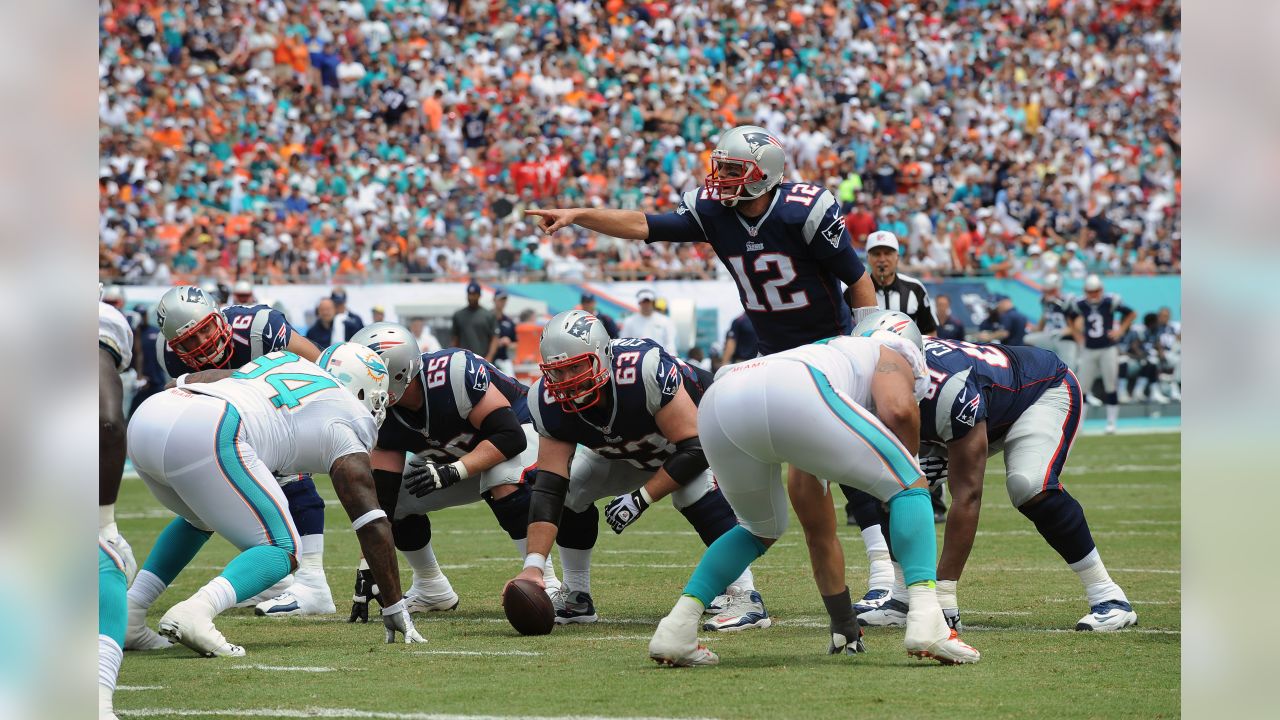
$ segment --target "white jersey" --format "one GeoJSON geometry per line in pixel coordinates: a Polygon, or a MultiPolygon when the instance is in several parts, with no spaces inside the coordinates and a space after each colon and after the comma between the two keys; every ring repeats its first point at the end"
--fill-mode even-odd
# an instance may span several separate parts
{"type": "Polygon", "coordinates": [[[329,374],[314,363],[288,352],[276,351],[265,355],[243,366],[229,378],[214,383],[185,385],[184,389],[226,400],[240,414],[243,438],[275,476],[301,473],[327,473],[338,458],[355,453],[369,453],[376,442],[378,428],[369,410],[329,374]]]}
{"type": "Polygon", "coordinates": [[[838,336],[821,342],[802,346],[761,358],[752,362],[772,362],[776,360],[797,360],[817,369],[825,375],[832,386],[863,407],[872,409],[871,387],[876,365],[880,358],[880,347],[887,347],[899,353],[910,363],[914,379],[914,391],[917,401],[923,397],[929,386],[928,372],[922,352],[912,343],[885,330],[872,337],[838,336]]]}
{"type": "Polygon", "coordinates": [[[99,345],[106,348],[117,360],[117,368],[118,372],[124,372],[132,366],[132,354],[134,342],[132,330],[128,322],[121,312],[112,306],[99,301],[99,345]]]}

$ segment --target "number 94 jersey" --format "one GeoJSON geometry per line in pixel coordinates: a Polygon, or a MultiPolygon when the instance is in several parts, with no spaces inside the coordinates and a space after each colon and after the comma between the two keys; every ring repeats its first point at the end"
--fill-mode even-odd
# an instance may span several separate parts
{"type": "Polygon", "coordinates": [[[536,430],[542,436],[585,446],[608,460],[624,460],[639,469],[657,470],[676,448],[662,433],[656,422],[656,414],[676,397],[681,386],[685,387],[696,405],[710,381],[710,374],[698,371],[665,352],[657,343],[647,339],[622,339],[612,341],[613,356],[612,379],[602,390],[606,395],[606,400],[580,413],[567,413],[545,389],[541,378],[532,385],[529,392],[529,410],[536,430]]]}
{"type": "MultiPolygon", "coordinates": [[[[263,303],[255,306],[233,305],[221,310],[232,331],[232,340],[229,360],[223,367],[234,368],[239,367],[270,352],[286,350],[294,331],[282,313],[263,303]]],[[[180,360],[161,335],[157,341],[161,346],[165,371],[173,378],[183,374],[208,368],[190,367],[180,360]]]]}
{"type": "Polygon", "coordinates": [[[926,337],[924,352],[930,378],[930,385],[920,405],[922,442],[946,443],[963,438],[979,421],[986,421],[989,441],[1001,439],[1010,426],[1049,389],[1059,384],[1069,371],[1067,367],[1053,352],[1033,347],[980,344],[926,337]]]}

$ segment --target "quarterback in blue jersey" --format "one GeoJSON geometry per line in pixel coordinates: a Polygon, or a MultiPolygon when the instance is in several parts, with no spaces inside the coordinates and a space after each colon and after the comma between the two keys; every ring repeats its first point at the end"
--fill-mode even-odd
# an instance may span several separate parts
{"type": "MultiPolygon", "coordinates": [[[[543,376],[529,390],[529,412],[540,436],[537,469],[530,509],[526,568],[519,576],[543,584],[543,565],[553,539],[559,539],[564,577],[564,605],[557,613],[558,624],[592,622],[598,619],[590,592],[590,558],[597,532],[595,501],[609,496],[605,517],[614,532],[621,533],[653,504],[667,495],[708,545],[737,525],[737,519],[712,477],[697,435],[697,404],[710,381],[710,375],[669,356],[657,343],[646,339],[610,340],[600,320],[583,310],[571,310],[553,317],[544,330],[540,343],[543,376]],[[566,521],[566,510],[585,517],[566,521]]],[[[724,603],[703,629],[726,631],[768,627],[771,622],[748,569],[717,593],[725,591],[724,603]]]]}
{"type": "MultiPolygon", "coordinates": [[[[987,457],[1003,451],[1007,491],[1012,504],[1034,524],[1039,533],[1081,579],[1091,611],[1075,624],[1076,631],[1114,631],[1136,624],[1138,618],[1121,587],[1110,578],[1091,535],[1082,507],[1063,485],[1060,476],[1081,422],[1083,400],[1079,382],[1058,356],[1044,349],[926,338],[924,348],[931,383],[920,405],[921,465],[932,484],[947,481],[953,499],[938,567],[938,598],[952,627],[959,626],[957,584],[972,547],[977,529],[987,457]]],[[[880,608],[858,615],[861,623],[871,625],[904,624],[908,607],[898,580],[890,600],[880,608]]]]}
{"type": "MultiPolygon", "coordinates": [[[[685,193],[674,213],[648,214],[638,211],[586,208],[527,210],[527,214],[538,216],[540,228],[549,235],[572,224],[619,238],[658,242],[708,242],[730,271],[738,287],[741,302],[757,334],[760,353],[767,355],[850,332],[853,325],[879,310],[873,283],[852,247],[837,201],[829,191],[814,184],[783,182],[786,155],[779,140],[762,127],[738,126],[723,133],[711,155],[712,166],[702,188],[685,193]]],[[[813,566],[823,585],[845,576],[843,551],[836,535],[834,514],[824,485],[792,466],[788,472],[788,491],[793,509],[802,520],[813,566]]],[[[889,554],[884,538],[866,538],[869,560],[873,553],[889,554]]]]}
{"type": "MultiPolygon", "coordinates": [[[[175,378],[188,373],[220,369],[233,370],[270,352],[288,351],[310,361],[317,361],[321,350],[291,327],[282,313],[266,305],[234,305],[221,309],[207,292],[196,286],[178,286],[166,292],[155,308],[160,331],[157,352],[168,375],[175,378]]],[[[290,513],[300,533],[299,565],[290,585],[268,589],[256,604],[256,614],[274,617],[329,614],[336,610],[323,568],[324,524],[324,504],[309,474],[280,478],[282,488],[289,502],[290,513]]]]}
{"type": "MultiPolygon", "coordinates": [[[[430,511],[484,500],[515,544],[519,557],[524,558],[530,497],[526,476],[531,474],[538,447],[527,406],[526,387],[471,351],[454,347],[421,354],[412,332],[396,323],[382,322],[363,327],[351,340],[377,351],[391,375],[388,412],[371,457],[381,507],[392,517],[394,542],[414,571],[413,584],[405,596],[410,613],[453,610],[460,599],[439,566],[431,544],[430,511]]],[[[370,576],[363,566],[358,572],[354,604],[349,621],[367,620],[370,576]]],[[[553,593],[560,585],[549,562],[545,572],[553,593]]]]}
{"type": "Polygon", "coordinates": [[[1095,380],[1101,378],[1103,384],[1107,423],[1106,433],[1115,433],[1119,409],[1118,385],[1119,354],[1118,343],[1128,332],[1136,317],[1136,311],[1125,305],[1118,295],[1104,292],[1103,283],[1097,275],[1089,275],[1084,282],[1084,296],[1073,303],[1072,332],[1076,340],[1082,347],[1079,354],[1079,366],[1083,389],[1086,394],[1090,393],[1095,380]]]}

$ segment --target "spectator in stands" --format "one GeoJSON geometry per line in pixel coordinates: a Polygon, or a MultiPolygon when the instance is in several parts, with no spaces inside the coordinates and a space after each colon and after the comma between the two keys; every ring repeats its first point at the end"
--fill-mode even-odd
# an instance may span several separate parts
{"type": "Polygon", "coordinates": [[[322,349],[334,344],[344,342],[359,330],[350,330],[347,323],[336,322],[336,311],[334,301],[327,297],[321,299],[315,309],[315,321],[307,330],[306,337],[322,349]]]}
{"type": "Polygon", "coordinates": [[[378,305],[374,305],[371,309],[371,323],[386,322],[386,314],[385,307],[380,304],[378,305]]]}
{"type": "Polygon", "coordinates": [[[610,338],[616,339],[622,337],[620,333],[619,328],[615,320],[609,314],[598,311],[597,304],[597,297],[593,294],[584,292],[580,297],[580,308],[589,313],[596,316],[601,322],[610,338]]]}
{"type": "Polygon", "coordinates": [[[652,289],[643,288],[636,295],[639,311],[624,320],[620,329],[621,338],[647,338],[655,341],[670,354],[677,356],[675,325],[668,316],[655,311],[656,294],[652,289]]]}
{"type": "Polygon", "coordinates": [[[451,341],[450,346],[466,349],[492,362],[498,346],[497,324],[494,313],[480,306],[481,287],[476,281],[470,281],[466,288],[467,305],[455,312],[452,318],[451,341]]]}
{"type": "Polygon", "coordinates": [[[936,336],[943,339],[956,340],[966,340],[965,326],[962,318],[951,313],[951,297],[945,294],[940,294],[934,300],[934,309],[936,314],[937,328],[936,336]]]}
{"type": "Polygon", "coordinates": [[[1024,345],[1028,324],[1028,318],[1015,308],[1011,299],[1006,296],[998,296],[996,305],[991,311],[987,319],[979,327],[978,338],[980,342],[997,342],[1007,345],[1024,345]]]}

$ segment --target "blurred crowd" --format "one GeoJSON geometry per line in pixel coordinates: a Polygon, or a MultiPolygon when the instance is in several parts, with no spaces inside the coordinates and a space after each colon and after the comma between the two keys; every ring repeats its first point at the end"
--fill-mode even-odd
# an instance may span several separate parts
{"type": "Polygon", "coordinates": [[[839,197],[856,246],[878,228],[901,238],[904,270],[926,275],[1180,272],[1180,10],[1175,0],[987,0],[757,3],[741,0],[686,2],[509,2],[501,0],[100,0],[100,275],[121,283],[168,283],[198,279],[361,283],[411,279],[483,277],[503,281],[714,277],[720,271],[707,246],[630,243],[574,229],[545,238],[521,214],[525,207],[595,205],[666,212],[681,192],[700,185],[720,131],[737,124],[758,123],[779,137],[788,151],[787,179],[823,184],[839,197]]]}

